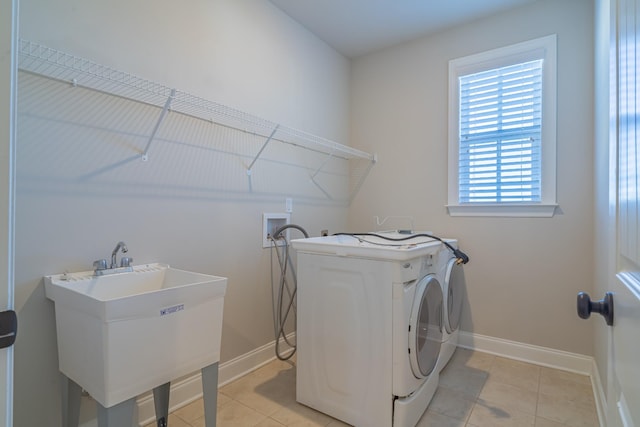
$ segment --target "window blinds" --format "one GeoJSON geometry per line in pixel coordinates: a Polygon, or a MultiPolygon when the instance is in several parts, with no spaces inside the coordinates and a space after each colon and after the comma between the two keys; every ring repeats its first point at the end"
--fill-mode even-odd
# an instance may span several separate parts
{"type": "Polygon", "coordinates": [[[459,159],[459,203],[509,203],[541,201],[541,129],[542,59],[471,74],[459,77],[460,92],[459,159]]]}

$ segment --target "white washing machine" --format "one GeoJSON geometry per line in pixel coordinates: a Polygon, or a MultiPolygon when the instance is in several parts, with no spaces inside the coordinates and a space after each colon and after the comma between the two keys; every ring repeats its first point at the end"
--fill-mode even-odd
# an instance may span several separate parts
{"type": "MultiPolygon", "coordinates": [[[[447,364],[456,350],[459,339],[459,327],[465,290],[465,286],[463,269],[463,265],[450,249],[443,245],[438,257],[438,277],[442,286],[443,298],[443,326],[442,343],[440,357],[437,364],[437,371],[440,372],[447,364]]],[[[453,239],[446,239],[446,242],[457,249],[457,240],[453,239]]]]}
{"type": "Polygon", "coordinates": [[[443,338],[442,312],[443,308],[442,289],[438,279],[437,256],[442,246],[440,242],[423,237],[401,246],[368,236],[362,239],[344,235],[294,240],[290,242],[297,251],[298,272],[297,309],[297,401],[357,427],[414,427],[425,411],[438,385],[437,363],[443,338]]]}

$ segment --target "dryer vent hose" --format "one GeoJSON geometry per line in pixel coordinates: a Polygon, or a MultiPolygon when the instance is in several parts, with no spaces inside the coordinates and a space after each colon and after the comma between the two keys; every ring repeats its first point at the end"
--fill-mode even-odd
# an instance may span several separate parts
{"type": "Polygon", "coordinates": [[[275,348],[276,356],[281,360],[288,360],[296,353],[296,345],[289,340],[285,331],[285,326],[290,315],[292,312],[295,326],[296,307],[297,277],[289,249],[289,243],[284,232],[288,229],[295,229],[302,233],[306,239],[310,236],[305,229],[298,225],[294,224],[286,224],[276,230],[270,238],[272,242],[271,276],[272,294],[273,315],[275,339],[275,348]],[[277,285],[274,279],[273,262],[273,254],[274,250],[277,255],[280,276],[277,285]],[[286,344],[290,348],[284,352],[280,350],[280,345],[283,340],[286,344]]]}

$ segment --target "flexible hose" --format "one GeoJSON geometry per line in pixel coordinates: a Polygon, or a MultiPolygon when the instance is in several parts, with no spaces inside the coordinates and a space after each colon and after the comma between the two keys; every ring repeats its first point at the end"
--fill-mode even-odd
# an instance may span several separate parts
{"type": "Polygon", "coordinates": [[[456,257],[456,264],[465,264],[469,262],[469,256],[459,249],[454,247],[449,243],[437,236],[431,234],[425,233],[410,234],[405,237],[395,238],[379,234],[380,233],[336,233],[333,235],[337,236],[342,235],[351,236],[361,240],[361,236],[374,236],[386,240],[396,242],[401,242],[413,239],[417,237],[427,237],[439,241],[447,247],[456,257]]]}
{"type": "Polygon", "coordinates": [[[288,360],[296,353],[296,345],[288,340],[285,330],[285,325],[290,314],[293,310],[294,319],[296,314],[295,300],[297,291],[297,277],[294,266],[293,266],[289,249],[289,243],[286,238],[282,233],[289,228],[296,229],[302,233],[306,239],[309,236],[305,229],[298,225],[294,224],[286,224],[276,230],[270,238],[272,242],[272,255],[274,248],[277,255],[280,272],[280,277],[277,294],[277,300],[274,301],[274,296],[273,259],[271,263],[272,305],[273,305],[273,315],[275,339],[275,350],[277,358],[281,360],[288,360]],[[289,353],[283,354],[280,350],[280,345],[282,339],[290,348],[289,353]],[[287,270],[289,269],[294,282],[290,284],[287,279],[287,270]],[[284,296],[285,290],[289,299],[285,310],[284,307],[284,296]],[[282,255],[278,249],[277,241],[284,241],[282,248],[282,255]]]}

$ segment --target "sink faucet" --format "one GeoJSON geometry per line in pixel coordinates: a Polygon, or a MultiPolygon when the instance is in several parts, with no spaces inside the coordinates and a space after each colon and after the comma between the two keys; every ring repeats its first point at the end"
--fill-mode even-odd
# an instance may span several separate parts
{"type": "Polygon", "coordinates": [[[127,253],[128,249],[126,245],[123,241],[119,241],[121,242],[118,242],[115,248],[112,253],[111,258],[111,263],[110,268],[113,269],[118,267],[116,259],[116,256],[119,250],[122,250],[123,253],[127,253]]]}
{"type": "Polygon", "coordinates": [[[120,241],[117,244],[111,255],[111,264],[109,265],[106,259],[101,259],[94,261],[93,265],[94,267],[94,276],[100,276],[118,273],[131,272],[133,271],[132,258],[123,256],[120,260],[120,264],[117,263],[117,253],[121,250],[123,254],[128,252],[128,248],[124,242],[120,241]]]}

